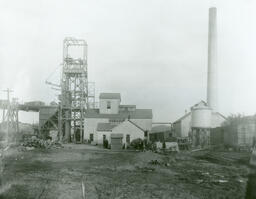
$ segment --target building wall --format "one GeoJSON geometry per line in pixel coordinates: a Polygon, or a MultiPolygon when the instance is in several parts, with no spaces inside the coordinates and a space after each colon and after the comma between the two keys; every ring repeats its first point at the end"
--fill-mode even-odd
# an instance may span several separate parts
{"type": "Polygon", "coordinates": [[[97,134],[97,143],[98,145],[102,145],[103,143],[103,135],[106,135],[106,140],[108,140],[109,145],[111,141],[111,137],[110,137],[112,132],[110,131],[98,131],[97,134]]]}
{"type": "Polygon", "coordinates": [[[173,126],[174,136],[177,137],[181,137],[181,121],[174,123],[173,126]]]}
{"type": "Polygon", "coordinates": [[[226,126],[224,129],[224,144],[228,146],[237,146],[238,141],[237,140],[237,126],[232,126],[228,128],[226,126]]]}
{"type": "Polygon", "coordinates": [[[191,114],[188,115],[188,116],[184,118],[181,122],[181,137],[188,137],[190,129],[191,129],[191,114]]]}
{"type": "MultiPolygon", "coordinates": [[[[109,119],[107,118],[87,118],[85,119],[84,132],[84,140],[89,140],[91,132],[92,133],[95,135],[93,136],[95,141],[98,140],[100,140],[96,142],[102,143],[102,135],[104,134],[99,134],[97,131],[97,127],[98,123],[108,123],[109,121],[109,119]]],[[[146,130],[150,131],[152,128],[152,120],[150,119],[131,119],[131,121],[138,125],[140,127],[144,130],[146,130]]],[[[131,126],[133,126],[138,129],[138,128],[133,125],[131,126]]],[[[105,131],[103,132],[107,134],[105,135],[108,135],[105,131]]]]}
{"type": "Polygon", "coordinates": [[[152,127],[152,119],[129,119],[136,124],[144,130],[151,131],[152,127]]]}
{"type": "Polygon", "coordinates": [[[218,127],[216,128],[212,128],[210,131],[210,144],[213,145],[219,145],[224,144],[224,128],[222,127],[218,127]]]}
{"type": "Polygon", "coordinates": [[[212,123],[211,121],[212,128],[220,127],[225,120],[226,119],[219,114],[217,113],[212,113],[212,118],[211,116],[212,120],[212,123]]]}
{"type": "Polygon", "coordinates": [[[144,131],[143,131],[135,126],[133,124],[126,120],[127,121],[125,121],[116,127],[112,129],[112,133],[124,134],[123,135],[123,142],[125,145],[126,141],[126,135],[130,134],[130,142],[132,142],[132,140],[139,138],[144,139],[144,131]]]}
{"type": "Polygon", "coordinates": [[[187,137],[191,128],[191,114],[189,114],[181,120],[173,124],[173,129],[175,138],[176,137],[187,137]]]}
{"type": "Polygon", "coordinates": [[[149,135],[149,139],[151,142],[155,142],[159,141],[161,142],[168,141],[168,138],[169,140],[172,136],[172,132],[170,131],[166,131],[164,132],[158,132],[150,133],[149,135]]]}
{"type": "Polygon", "coordinates": [[[246,146],[251,147],[253,143],[253,140],[256,139],[256,125],[254,122],[250,121],[246,121],[239,124],[236,124],[232,126],[228,126],[224,128],[225,132],[224,133],[224,144],[228,146],[235,147],[246,146]]]}
{"type": "Polygon", "coordinates": [[[97,134],[97,140],[95,140],[99,145],[103,144],[103,135],[106,135],[106,140],[107,138],[109,145],[111,142],[111,134],[123,134],[123,141],[122,139],[123,144],[126,144],[126,135],[130,135],[130,142],[135,139],[139,138],[144,139],[144,131],[141,130],[132,124],[128,121],[125,121],[116,127],[111,130],[113,131],[98,131],[97,134]]]}
{"type": "MultiPolygon", "coordinates": [[[[188,136],[191,129],[191,114],[188,115],[180,121],[176,123],[173,124],[174,132],[176,137],[186,137],[188,136]]],[[[212,127],[213,128],[220,127],[225,120],[226,119],[219,114],[217,113],[212,113],[211,121],[212,127]]]]}
{"type": "Polygon", "coordinates": [[[97,140],[97,129],[96,131],[98,123],[108,123],[109,121],[109,119],[105,118],[87,118],[85,119],[84,130],[84,140],[89,140],[91,132],[92,133],[94,134],[94,140],[97,140]]]}
{"type": "Polygon", "coordinates": [[[119,111],[120,99],[100,99],[99,107],[100,109],[100,113],[103,114],[118,114],[119,111]],[[109,110],[107,107],[108,102],[110,102],[111,106],[111,107],[109,110]]]}
{"type": "Polygon", "coordinates": [[[255,124],[254,122],[250,122],[246,123],[243,123],[238,125],[237,128],[237,144],[241,146],[252,146],[253,142],[253,139],[256,137],[255,124]]]}

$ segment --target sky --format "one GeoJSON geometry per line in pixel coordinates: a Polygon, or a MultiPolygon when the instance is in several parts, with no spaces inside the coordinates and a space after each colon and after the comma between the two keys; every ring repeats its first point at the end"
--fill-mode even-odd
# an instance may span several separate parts
{"type": "MultiPolygon", "coordinates": [[[[44,83],[46,79],[57,83],[60,78],[60,65],[62,61],[62,42],[65,37],[73,37],[85,39],[88,44],[88,72],[89,80],[96,83],[96,100],[100,92],[121,92],[122,104],[136,104],[138,108],[149,108],[153,110],[153,122],[172,122],[179,118],[193,105],[201,100],[206,100],[207,72],[208,9],[213,6],[217,7],[218,41],[218,111],[226,116],[237,113],[248,115],[256,113],[256,64],[255,55],[256,41],[255,37],[256,33],[256,1],[250,0],[119,0],[0,0],[0,90],[8,88],[15,90],[10,96],[19,98],[20,103],[28,101],[40,100],[48,103],[57,99],[57,93],[44,83]]],[[[20,113],[20,120],[24,122],[38,122],[38,113],[20,113]]],[[[6,99],[6,93],[0,91],[0,99],[6,99]]]]}

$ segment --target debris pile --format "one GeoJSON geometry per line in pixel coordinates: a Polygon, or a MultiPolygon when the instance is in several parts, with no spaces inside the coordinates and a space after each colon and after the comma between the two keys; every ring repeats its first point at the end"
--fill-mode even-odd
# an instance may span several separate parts
{"type": "Polygon", "coordinates": [[[235,176],[231,178],[219,173],[205,172],[197,170],[189,169],[182,174],[179,174],[181,173],[175,175],[176,179],[188,183],[198,184],[203,186],[206,187],[210,188],[214,186],[218,186],[218,185],[227,183],[232,181],[234,183],[242,183],[245,181],[241,178],[239,178],[235,176]]]}
{"type": "Polygon", "coordinates": [[[159,153],[171,153],[175,152],[173,153],[178,153],[179,151],[179,147],[177,142],[163,142],[163,143],[159,141],[155,143],[155,149],[152,151],[159,153]]]}
{"type": "Polygon", "coordinates": [[[148,162],[149,164],[154,165],[160,165],[168,167],[170,166],[170,163],[164,161],[152,160],[148,162]]]}
{"type": "Polygon", "coordinates": [[[60,143],[56,142],[53,141],[48,139],[49,140],[45,140],[35,137],[37,136],[33,136],[30,138],[26,139],[22,145],[27,148],[25,149],[28,150],[32,150],[36,148],[50,149],[51,148],[61,148],[63,147],[60,143]]]}
{"type": "Polygon", "coordinates": [[[151,172],[155,171],[155,168],[151,167],[142,167],[136,166],[136,169],[141,172],[148,173],[146,172],[151,172]]]}

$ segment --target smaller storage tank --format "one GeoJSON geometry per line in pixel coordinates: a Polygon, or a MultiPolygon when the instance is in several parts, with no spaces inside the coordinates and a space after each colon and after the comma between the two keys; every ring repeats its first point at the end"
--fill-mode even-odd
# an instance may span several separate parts
{"type": "Polygon", "coordinates": [[[205,102],[201,101],[201,102],[197,104],[191,108],[192,115],[191,122],[191,127],[194,128],[211,128],[211,122],[212,110],[205,102]]]}

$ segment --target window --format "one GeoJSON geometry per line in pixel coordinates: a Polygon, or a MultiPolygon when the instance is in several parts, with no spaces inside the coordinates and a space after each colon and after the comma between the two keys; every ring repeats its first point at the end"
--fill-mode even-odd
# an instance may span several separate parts
{"type": "Polygon", "coordinates": [[[111,109],[111,102],[109,101],[107,101],[107,109],[111,109]]]}
{"type": "Polygon", "coordinates": [[[148,135],[148,131],[145,131],[144,133],[144,137],[147,137],[148,135]]]}
{"type": "Polygon", "coordinates": [[[125,119],[109,119],[109,122],[112,124],[117,125],[125,121],[125,119]]]}
{"type": "Polygon", "coordinates": [[[106,135],[103,135],[103,141],[106,140],[106,135]]]}

